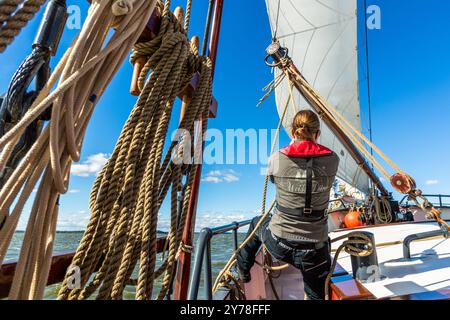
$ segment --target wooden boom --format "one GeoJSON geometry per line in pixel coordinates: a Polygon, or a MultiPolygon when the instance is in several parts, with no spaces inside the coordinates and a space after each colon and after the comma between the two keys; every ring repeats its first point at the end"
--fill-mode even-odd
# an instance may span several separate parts
{"type": "Polygon", "coordinates": [[[287,50],[283,48],[276,41],[268,47],[267,52],[268,56],[272,57],[274,62],[271,66],[278,67],[287,75],[297,89],[308,102],[314,110],[317,113],[321,116],[323,120],[347,150],[355,161],[360,166],[383,195],[388,197],[389,193],[373,170],[369,165],[364,158],[344,132],[338,127],[330,116],[325,112],[323,112],[323,107],[314,99],[308,94],[302,84],[308,82],[303,77],[293,62],[287,54],[287,50]]]}

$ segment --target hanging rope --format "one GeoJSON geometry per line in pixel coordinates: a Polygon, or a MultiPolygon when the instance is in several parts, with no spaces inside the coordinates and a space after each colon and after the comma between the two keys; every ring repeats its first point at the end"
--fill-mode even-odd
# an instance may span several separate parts
{"type": "Polygon", "coordinates": [[[0,219],[3,223],[0,232],[0,263],[3,261],[23,209],[35,186],[39,182],[38,188],[26,229],[20,254],[9,296],[10,299],[42,299],[51,263],[58,211],[59,196],[67,191],[71,162],[79,160],[79,153],[88,123],[96,104],[144,28],[155,6],[155,2],[147,1],[136,3],[132,11],[125,15],[118,17],[113,14],[111,8],[115,1],[93,0],[85,23],[80,33],[61,60],[44,88],[23,118],[0,139],[0,171],[4,168],[14,147],[26,128],[51,107],[51,120],[0,191],[0,219]],[[116,28],[114,34],[106,40],[113,24],[116,28]],[[59,78],[59,82],[55,90],[51,91],[59,78]]]}
{"type": "Polygon", "coordinates": [[[278,32],[279,24],[279,18],[281,6],[281,0],[278,0],[277,10],[276,19],[275,28],[273,32],[273,41],[276,41],[278,32]]]}
{"type": "MultiPolygon", "coordinates": [[[[41,70],[47,73],[50,54],[45,50],[36,47],[17,70],[12,79],[6,95],[0,107],[0,138],[6,132],[7,128],[16,124],[29,108],[41,89],[41,79],[36,79],[37,87],[35,91],[27,92],[28,87],[32,80],[41,70]]],[[[30,125],[25,131],[23,135],[19,140],[15,147],[9,160],[3,170],[0,170],[0,190],[7,179],[20,162],[39,134],[43,124],[41,120],[47,117],[42,117],[30,125]]]]}
{"type": "Polygon", "coordinates": [[[11,44],[15,38],[40,9],[42,5],[47,1],[45,0],[5,0],[0,3],[0,54],[6,50],[7,46],[11,44]]]}
{"type": "MultiPolygon", "coordinates": [[[[255,235],[256,233],[261,227],[263,223],[269,216],[273,209],[275,205],[275,201],[272,202],[268,210],[266,211],[267,192],[268,186],[269,176],[270,175],[266,174],[263,187],[261,209],[262,215],[260,219],[251,234],[250,233],[243,242],[233,254],[222,270],[219,273],[217,277],[213,286],[213,293],[215,292],[226,283],[227,275],[236,263],[236,260],[239,253],[255,235]]],[[[279,134],[281,130],[283,122],[287,112],[289,105],[294,103],[293,93],[292,90],[293,86],[290,82],[289,91],[289,95],[284,106],[284,110],[279,122],[271,149],[271,154],[273,154],[275,150],[278,140],[279,134]]]]}
{"type": "Polygon", "coordinates": [[[95,181],[90,198],[91,218],[71,265],[80,268],[81,288],[72,290],[69,286],[71,274],[67,274],[59,294],[59,299],[86,299],[98,290],[97,299],[122,299],[123,291],[136,267],[139,271],[136,283],[136,300],[151,299],[156,279],[162,275],[162,287],[156,298],[163,299],[168,291],[174,272],[175,261],[180,250],[190,250],[180,241],[185,226],[196,170],[186,170],[192,162],[190,152],[194,144],[194,132],[196,119],[202,119],[202,134],[206,131],[207,122],[212,95],[212,65],[210,59],[196,55],[198,48],[191,46],[181,19],[170,12],[170,1],[166,1],[162,9],[162,20],[159,34],[149,42],[136,44],[130,61],[144,57],[146,61],[138,80],[141,93],[124,127],[111,157],[95,181]],[[197,71],[200,75],[197,87],[179,125],[177,140],[171,143],[165,156],[163,152],[176,97],[183,91],[197,71]],[[167,239],[167,254],[161,267],[156,268],[156,250],[158,213],[162,203],[169,192],[171,205],[170,230],[167,239]],[[179,217],[177,209],[177,199],[182,187],[182,175],[187,175],[179,217]]]}
{"type": "Polygon", "coordinates": [[[270,286],[276,300],[280,300],[280,296],[277,290],[275,285],[274,280],[275,279],[279,278],[281,275],[281,271],[286,269],[289,268],[289,264],[285,264],[274,266],[272,257],[265,246],[263,244],[263,264],[256,263],[261,266],[263,270],[266,274],[269,281],[270,286]]]}
{"type": "Polygon", "coordinates": [[[9,19],[12,14],[16,11],[18,7],[22,2],[24,0],[2,0],[0,3],[0,27],[2,27],[3,23],[9,19]]]}

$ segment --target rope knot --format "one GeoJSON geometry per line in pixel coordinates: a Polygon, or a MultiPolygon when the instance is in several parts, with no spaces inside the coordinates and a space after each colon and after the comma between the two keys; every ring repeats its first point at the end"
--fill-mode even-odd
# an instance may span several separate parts
{"type": "Polygon", "coordinates": [[[187,245],[182,242],[181,242],[176,255],[176,260],[178,260],[179,256],[182,253],[180,252],[191,253],[193,252],[193,246],[187,245]]]}
{"type": "Polygon", "coordinates": [[[118,0],[114,2],[111,9],[113,14],[116,16],[122,16],[127,14],[133,10],[133,8],[134,0],[118,0]]]}

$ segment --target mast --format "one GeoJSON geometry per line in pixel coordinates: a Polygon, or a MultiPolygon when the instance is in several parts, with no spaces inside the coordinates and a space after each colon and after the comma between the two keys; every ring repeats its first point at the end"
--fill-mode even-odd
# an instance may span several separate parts
{"type": "MultiPolygon", "coordinates": [[[[368,35],[367,20],[368,16],[367,15],[367,2],[368,1],[364,0],[364,15],[365,19],[364,20],[365,40],[366,48],[365,52],[366,68],[367,88],[368,102],[368,106],[369,128],[369,138],[371,142],[373,142],[373,138],[372,117],[371,92],[370,77],[369,54],[369,46],[368,35]]],[[[370,148],[371,155],[373,155],[373,150],[374,149],[370,148]]]]}
{"type": "MultiPolygon", "coordinates": [[[[373,144],[373,137],[372,114],[372,110],[371,87],[370,77],[369,52],[369,44],[368,35],[367,18],[368,20],[367,11],[367,0],[363,1],[364,16],[364,26],[365,48],[365,58],[366,70],[367,92],[368,114],[368,120],[369,122],[368,127],[369,135],[369,139],[373,144]]],[[[375,193],[373,180],[369,180],[371,192],[375,193]]],[[[372,156],[374,155],[373,148],[370,148],[370,153],[372,156]]],[[[371,171],[375,170],[373,164],[371,164],[371,171]]]]}
{"type": "MultiPolygon", "coordinates": [[[[195,178],[191,196],[185,228],[182,238],[183,243],[188,246],[192,246],[196,214],[201,178],[202,164],[195,164],[191,170],[195,170],[195,178]]],[[[175,281],[174,296],[174,300],[186,300],[190,278],[191,256],[192,255],[190,251],[181,250],[180,252],[175,281]]],[[[214,6],[212,26],[211,30],[207,27],[205,32],[210,32],[209,47],[209,51],[208,55],[212,62],[213,66],[213,76],[214,78],[215,65],[218,49],[219,38],[221,26],[223,8],[224,0],[214,0],[214,6]]],[[[208,16],[209,18],[213,7],[210,5],[208,9],[208,16]]],[[[215,109],[212,113],[215,115],[215,109]]],[[[211,19],[207,18],[207,22],[211,19]]]]}

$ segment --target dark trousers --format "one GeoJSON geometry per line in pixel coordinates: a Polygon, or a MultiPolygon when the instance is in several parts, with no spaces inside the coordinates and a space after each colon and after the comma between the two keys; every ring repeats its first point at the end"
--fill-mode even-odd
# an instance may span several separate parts
{"type": "MultiPolygon", "coordinates": [[[[323,300],[325,296],[325,282],[331,266],[331,260],[328,243],[318,249],[304,248],[308,246],[304,243],[279,238],[273,235],[268,227],[270,220],[269,217],[257,231],[255,235],[239,253],[237,259],[238,268],[244,273],[249,273],[255,262],[256,256],[262,244],[264,244],[271,256],[278,260],[292,265],[302,272],[304,284],[304,290],[308,298],[312,300],[323,300]]],[[[255,217],[249,227],[247,236],[254,230],[256,225],[261,217],[255,217]]]]}

